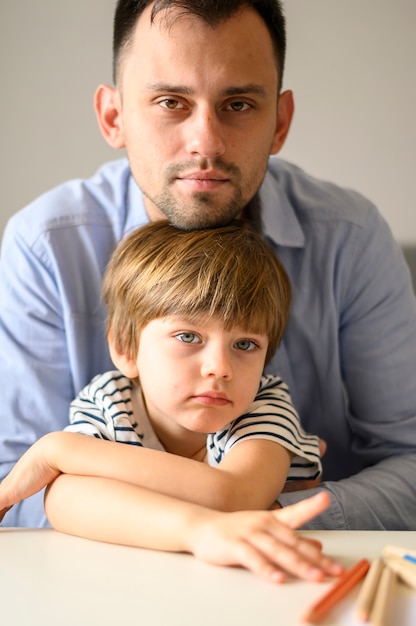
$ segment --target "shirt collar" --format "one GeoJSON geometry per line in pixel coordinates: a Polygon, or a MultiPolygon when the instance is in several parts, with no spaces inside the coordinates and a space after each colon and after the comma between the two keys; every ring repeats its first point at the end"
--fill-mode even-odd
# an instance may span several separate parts
{"type": "Polygon", "coordinates": [[[288,197],[276,178],[274,178],[270,172],[267,172],[259,192],[262,222],[264,233],[272,239],[277,245],[292,247],[303,247],[305,243],[305,237],[302,228],[292,207],[288,197]]]}

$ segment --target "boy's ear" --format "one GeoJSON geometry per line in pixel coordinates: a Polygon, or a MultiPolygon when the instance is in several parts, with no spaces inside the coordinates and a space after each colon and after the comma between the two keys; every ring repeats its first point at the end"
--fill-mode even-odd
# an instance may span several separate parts
{"type": "Polygon", "coordinates": [[[108,85],[102,84],[96,89],[94,100],[94,107],[99,127],[104,138],[111,147],[115,149],[119,149],[125,147],[124,134],[121,112],[121,103],[119,91],[108,85]]]}
{"type": "Polygon", "coordinates": [[[108,336],[108,342],[110,354],[112,360],[117,369],[125,376],[130,379],[135,379],[139,376],[137,365],[135,360],[119,352],[115,345],[112,333],[110,329],[108,336]]]}

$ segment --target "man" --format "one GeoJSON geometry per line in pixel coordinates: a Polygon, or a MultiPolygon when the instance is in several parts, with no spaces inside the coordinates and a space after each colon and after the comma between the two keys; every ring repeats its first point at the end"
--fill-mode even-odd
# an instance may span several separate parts
{"type": "MultiPolygon", "coordinates": [[[[223,224],[240,214],[255,222],[283,262],[292,281],[293,301],[289,324],[282,344],[267,370],[286,380],[305,429],[327,441],[322,486],[332,497],[331,507],[309,527],[332,528],[414,529],[416,522],[416,386],[413,381],[416,364],[416,309],[409,273],[400,251],[376,209],[360,195],[314,180],[293,166],[273,157],[286,141],[294,108],[291,91],[281,92],[285,48],[284,21],[279,3],[274,0],[207,2],[177,1],[131,2],[119,0],[116,12],[114,38],[115,87],[99,86],[94,104],[102,133],[112,148],[127,148],[128,159],[105,165],[92,180],[72,182],[45,195],[12,219],[3,238],[0,281],[2,410],[0,425],[1,478],[35,439],[66,424],[69,401],[95,374],[111,368],[104,335],[105,314],[100,299],[101,278],[113,248],[130,231],[148,221],[165,217],[181,228],[200,228],[223,224]]],[[[9,511],[6,525],[43,525],[42,499],[36,497],[9,511]]],[[[282,507],[312,494],[313,490],[301,489],[278,498],[282,507]]]]}

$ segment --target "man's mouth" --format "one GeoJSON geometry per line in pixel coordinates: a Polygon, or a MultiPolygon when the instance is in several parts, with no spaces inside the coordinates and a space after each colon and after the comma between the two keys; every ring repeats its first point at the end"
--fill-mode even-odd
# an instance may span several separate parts
{"type": "Polygon", "coordinates": [[[214,171],[197,171],[178,175],[176,180],[195,191],[212,191],[222,187],[225,184],[230,182],[230,179],[220,172],[214,171]]]}

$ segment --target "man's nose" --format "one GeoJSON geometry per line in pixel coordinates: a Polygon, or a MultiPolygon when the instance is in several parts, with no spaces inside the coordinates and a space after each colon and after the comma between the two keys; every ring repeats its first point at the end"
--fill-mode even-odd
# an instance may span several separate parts
{"type": "Polygon", "coordinates": [[[214,158],[222,156],[225,151],[225,146],[224,131],[221,122],[215,109],[210,107],[204,107],[202,108],[196,108],[186,122],[187,126],[186,147],[188,154],[192,156],[200,156],[206,158],[214,158]]]}

